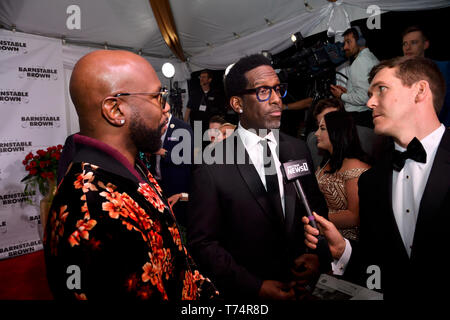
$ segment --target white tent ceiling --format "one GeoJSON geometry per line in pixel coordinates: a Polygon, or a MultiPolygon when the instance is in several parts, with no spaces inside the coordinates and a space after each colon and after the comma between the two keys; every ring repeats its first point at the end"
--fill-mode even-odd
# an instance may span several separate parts
{"type": "MultiPolygon", "coordinates": [[[[395,1],[373,0],[339,0],[333,3],[326,0],[169,0],[181,44],[188,62],[185,74],[202,68],[223,69],[243,55],[268,50],[273,54],[282,51],[291,45],[289,38],[291,34],[300,31],[305,37],[326,30],[332,10],[338,6],[346,11],[351,21],[367,17],[367,6],[376,5],[382,10],[417,10],[434,9],[449,6],[450,0],[401,0],[395,1]]],[[[6,28],[28,33],[60,38],[64,37],[68,43],[101,48],[106,42],[109,48],[123,48],[137,52],[141,50],[148,58],[160,60],[176,59],[169,47],[165,44],[148,0],[1,0],[0,5],[0,23],[6,28]],[[81,16],[79,30],[69,30],[65,24],[70,15],[66,11],[69,5],[79,5],[81,16]]]]}

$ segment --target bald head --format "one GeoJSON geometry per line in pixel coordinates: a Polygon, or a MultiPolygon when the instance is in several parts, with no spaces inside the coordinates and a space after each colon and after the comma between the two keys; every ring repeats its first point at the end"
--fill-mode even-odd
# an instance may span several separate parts
{"type": "Polygon", "coordinates": [[[90,53],[81,58],[74,67],[70,81],[70,94],[77,111],[79,118],[81,131],[87,134],[95,130],[104,129],[109,125],[102,115],[102,105],[105,98],[121,92],[149,92],[148,85],[151,81],[157,87],[161,86],[159,80],[153,68],[145,59],[138,55],[127,51],[103,50],[99,50],[90,53]]]}

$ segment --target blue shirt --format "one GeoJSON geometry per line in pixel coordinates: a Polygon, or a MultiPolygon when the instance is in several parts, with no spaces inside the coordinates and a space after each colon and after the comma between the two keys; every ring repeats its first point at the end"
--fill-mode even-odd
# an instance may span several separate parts
{"type": "Polygon", "coordinates": [[[439,115],[440,120],[446,127],[450,127],[450,61],[440,61],[432,60],[436,63],[444,77],[446,85],[446,93],[444,101],[444,104],[439,115]]]}

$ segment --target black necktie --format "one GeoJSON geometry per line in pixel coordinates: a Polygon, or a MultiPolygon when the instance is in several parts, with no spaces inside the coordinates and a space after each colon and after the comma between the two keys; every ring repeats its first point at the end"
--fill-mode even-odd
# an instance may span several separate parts
{"type": "Polygon", "coordinates": [[[281,204],[280,192],[277,173],[275,167],[275,162],[270,149],[268,146],[268,141],[264,139],[260,141],[260,142],[263,147],[263,155],[265,176],[267,193],[276,213],[283,222],[284,220],[284,216],[281,204]]]}
{"type": "Polygon", "coordinates": [[[417,162],[426,163],[427,154],[419,140],[415,137],[408,145],[406,151],[402,152],[394,149],[393,160],[393,168],[397,171],[401,171],[405,164],[406,159],[411,159],[417,162]]]}

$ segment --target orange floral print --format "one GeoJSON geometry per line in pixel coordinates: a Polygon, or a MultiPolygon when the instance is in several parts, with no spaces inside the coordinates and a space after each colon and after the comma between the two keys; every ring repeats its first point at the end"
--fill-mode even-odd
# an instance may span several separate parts
{"type": "Polygon", "coordinates": [[[98,191],[96,187],[92,182],[94,178],[93,172],[88,172],[86,175],[84,170],[83,173],[79,174],[76,179],[74,183],[75,190],[76,189],[82,189],[83,193],[87,193],[89,190],[94,191],[98,191]]]}
{"type": "MultiPolygon", "coordinates": [[[[57,214],[55,210],[52,210],[52,213],[50,219],[50,224],[54,227],[51,231],[50,238],[50,242],[51,254],[56,256],[57,252],[57,246],[59,242],[59,238],[63,236],[64,234],[64,224],[67,218],[68,214],[67,209],[67,205],[65,205],[60,207],[59,214],[57,214]]],[[[48,241],[44,238],[44,242],[48,241]]]]}
{"type": "Polygon", "coordinates": [[[90,218],[89,214],[85,214],[85,216],[83,220],[78,220],[77,224],[76,225],[77,230],[76,230],[69,236],[68,240],[71,246],[72,247],[76,245],[79,245],[80,243],[81,238],[85,240],[89,240],[89,231],[97,224],[96,220],[90,218]]]}
{"type": "Polygon", "coordinates": [[[85,294],[84,293],[78,294],[79,293],[74,293],[76,299],[79,300],[88,300],[85,294]]]}
{"type": "Polygon", "coordinates": [[[178,250],[181,251],[183,251],[183,246],[181,238],[179,231],[177,227],[170,227],[168,228],[176,245],[178,246],[178,250]]]}
{"type": "Polygon", "coordinates": [[[165,206],[163,202],[160,197],[156,193],[148,184],[144,183],[140,183],[139,185],[138,192],[142,194],[146,199],[148,201],[160,212],[164,211],[165,206]]]}
{"type": "Polygon", "coordinates": [[[162,194],[162,190],[159,185],[150,172],[148,172],[147,178],[149,179],[150,183],[152,183],[157,191],[161,194],[162,194]]]}
{"type": "Polygon", "coordinates": [[[187,270],[185,273],[185,276],[183,282],[182,296],[182,300],[195,300],[197,297],[197,293],[198,289],[196,284],[194,281],[194,276],[193,276],[191,271],[187,270]]]}

